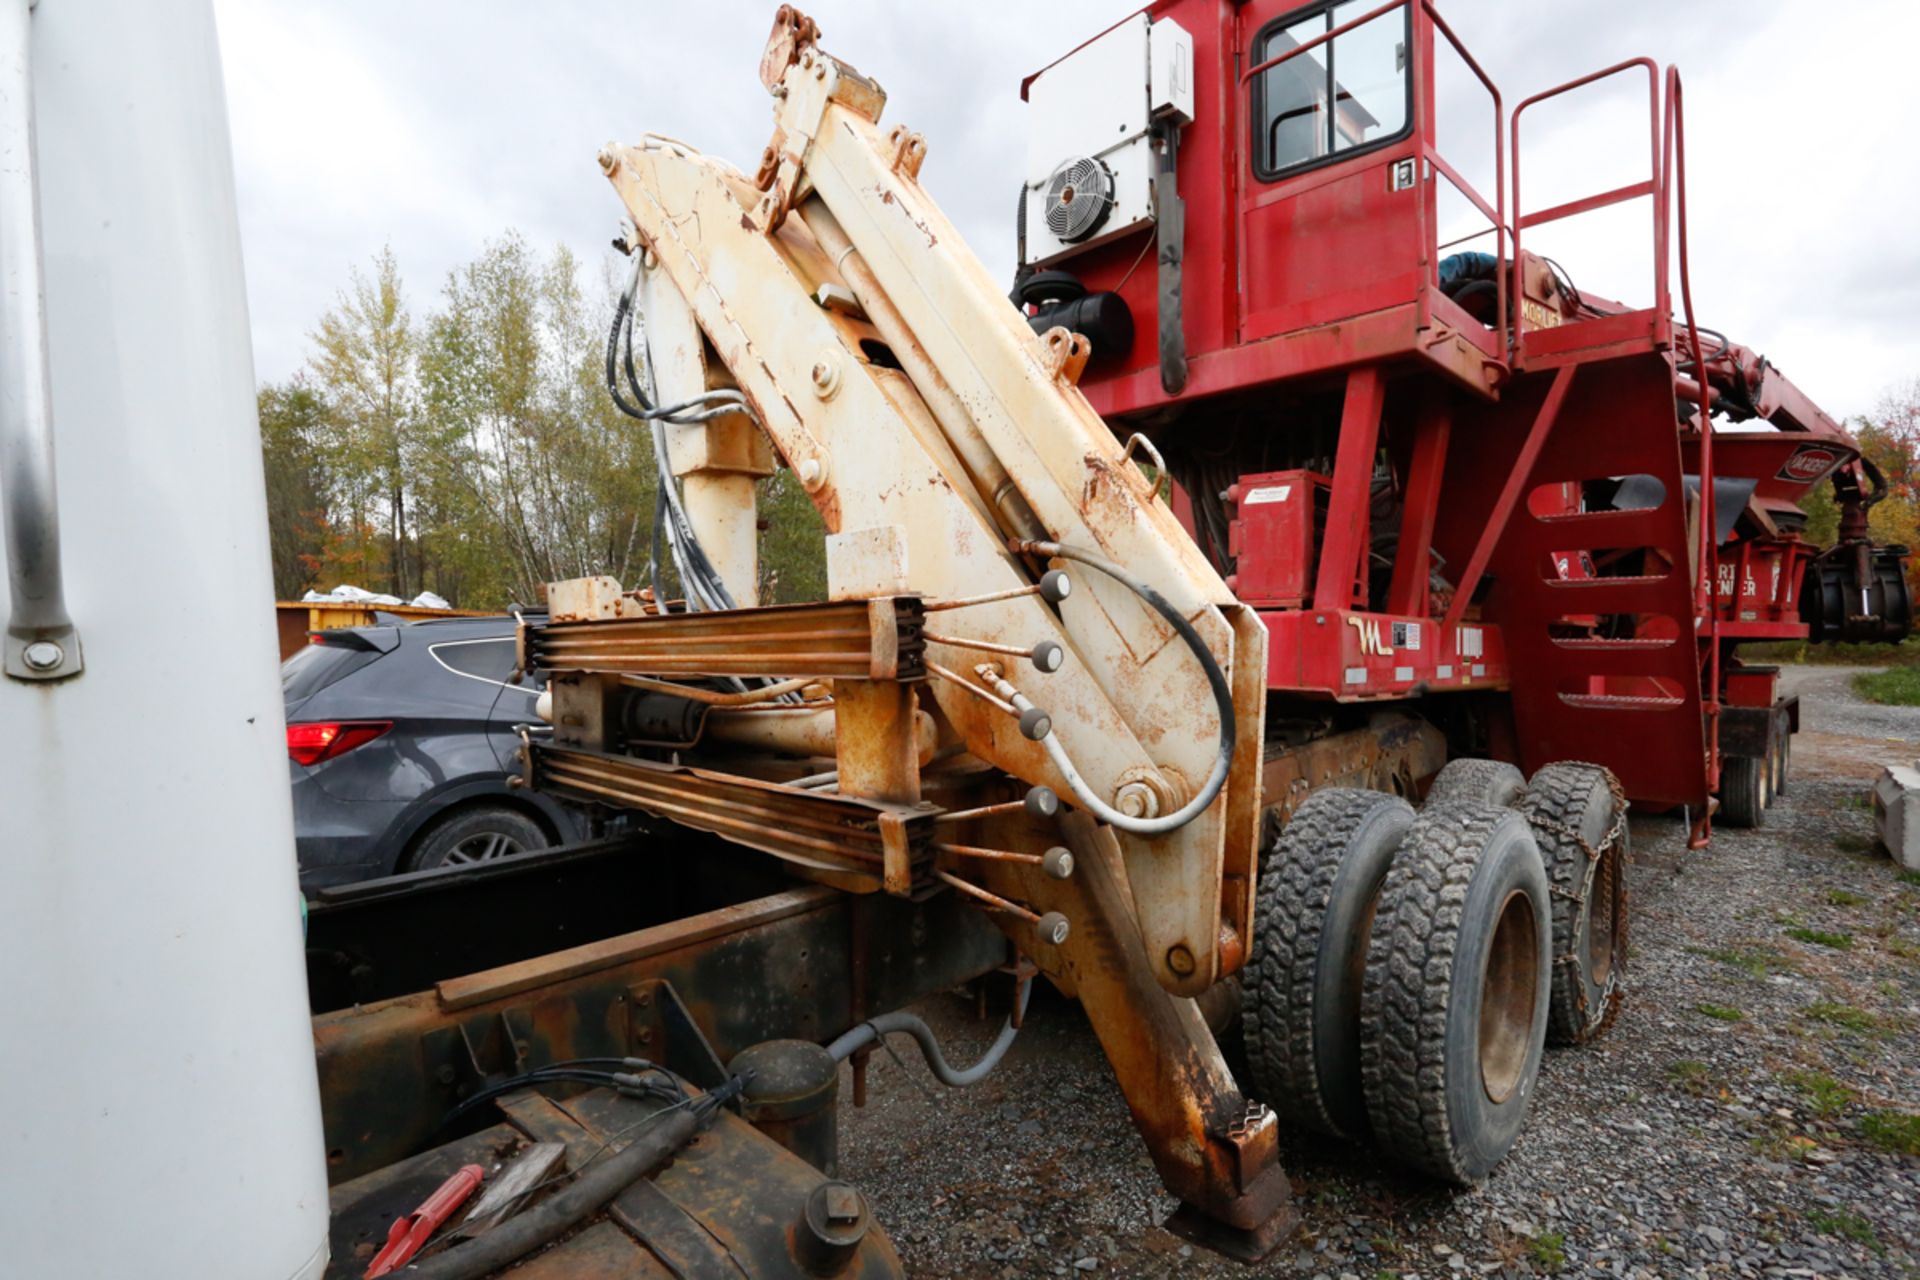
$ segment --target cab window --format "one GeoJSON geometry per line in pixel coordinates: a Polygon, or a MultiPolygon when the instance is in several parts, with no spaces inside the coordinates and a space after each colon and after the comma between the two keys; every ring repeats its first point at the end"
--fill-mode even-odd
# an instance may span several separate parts
{"type": "MultiPolygon", "coordinates": [[[[1269,180],[1404,137],[1410,117],[1409,16],[1404,6],[1384,14],[1261,73],[1254,81],[1252,107],[1255,174],[1269,180]]],[[[1252,58],[1257,65],[1297,48],[1377,6],[1379,0],[1346,0],[1272,22],[1256,36],[1252,58]]]]}

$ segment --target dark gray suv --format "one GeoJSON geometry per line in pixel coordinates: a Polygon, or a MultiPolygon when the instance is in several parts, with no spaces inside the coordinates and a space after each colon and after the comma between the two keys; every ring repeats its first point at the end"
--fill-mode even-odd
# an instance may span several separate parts
{"type": "Polygon", "coordinates": [[[592,833],[585,813],[547,797],[510,787],[520,724],[534,723],[538,683],[512,684],[515,621],[510,617],[454,618],[407,623],[387,615],[380,625],[320,632],[282,665],[298,861],[303,890],[448,864],[487,860],[514,852],[585,839],[592,833]]]}

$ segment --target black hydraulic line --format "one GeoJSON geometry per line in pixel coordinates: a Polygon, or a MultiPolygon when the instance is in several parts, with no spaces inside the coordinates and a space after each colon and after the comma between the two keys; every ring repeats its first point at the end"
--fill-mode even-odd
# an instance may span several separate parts
{"type": "Polygon", "coordinates": [[[580,1175],[569,1185],[479,1236],[406,1269],[402,1274],[416,1280],[478,1280],[508,1266],[570,1231],[684,1147],[717,1108],[700,1110],[677,1104],[662,1112],[622,1150],[580,1175]]]}
{"type": "Polygon", "coordinates": [[[1237,744],[1237,731],[1231,687],[1216,661],[1194,626],[1153,587],[1110,560],[1082,548],[1055,542],[1014,540],[1008,546],[1017,554],[1029,553],[1075,561],[1112,578],[1136,594],[1169,624],[1201,665],[1216,704],[1219,721],[1218,753],[1211,773],[1194,798],[1176,812],[1148,819],[1133,818],[1116,811],[1087,787],[1054,734],[1049,732],[1041,740],[1080,804],[1104,822],[1135,835],[1162,836],[1185,825],[1211,805],[1226,781],[1237,744]]]}

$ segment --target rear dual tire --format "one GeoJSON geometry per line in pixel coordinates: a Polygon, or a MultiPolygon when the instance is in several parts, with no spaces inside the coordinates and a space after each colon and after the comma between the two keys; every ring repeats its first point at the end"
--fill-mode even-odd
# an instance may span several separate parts
{"type": "Polygon", "coordinates": [[[1367,1130],[1367,1107],[1361,1088],[1361,986],[1379,891],[1415,813],[1405,801],[1379,791],[1324,787],[1303,800],[1265,860],[1258,887],[1255,939],[1243,984],[1243,1031],[1252,1085],[1286,1123],[1332,1136],[1363,1140],[1367,1130]]]}
{"type": "Polygon", "coordinates": [[[1549,889],[1540,853],[1526,819],[1516,811],[1462,801],[1422,809],[1403,841],[1382,887],[1369,946],[1361,1004],[1362,1086],[1374,1141],[1385,1152],[1442,1180],[1465,1187],[1486,1177],[1517,1141],[1531,1101],[1546,1037],[1551,990],[1549,889]]]}
{"type": "Polygon", "coordinates": [[[1439,770],[1429,788],[1426,798],[1427,805],[1466,802],[1498,807],[1511,807],[1519,803],[1527,787],[1526,777],[1515,765],[1501,761],[1462,757],[1449,761],[1439,770]]]}

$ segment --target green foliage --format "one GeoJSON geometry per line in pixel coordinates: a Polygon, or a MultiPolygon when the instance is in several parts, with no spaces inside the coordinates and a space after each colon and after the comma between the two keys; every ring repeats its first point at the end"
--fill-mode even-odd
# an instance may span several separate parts
{"type": "Polygon", "coordinates": [[[1868,1142],[1888,1152],[1920,1157],[1920,1115],[1888,1111],[1874,1111],[1862,1118],[1861,1131],[1868,1142]]]}
{"type": "Polygon", "coordinates": [[[1852,1102],[1854,1095],[1852,1090],[1824,1073],[1812,1071],[1797,1070],[1787,1073],[1783,1078],[1787,1084],[1805,1097],[1810,1111],[1819,1118],[1830,1119],[1838,1115],[1852,1102]]]}
{"type": "Polygon", "coordinates": [[[1669,1077],[1679,1089],[1695,1096],[1708,1096],[1718,1091],[1718,1086],[1706,1062],[1692,1059],[1677,1059],[1668,1064],[1667,1073],[1669,1077]]]}
{"type": "Polygon", "coordinates": [[[1863,895],[1849,891],[1835,888],[1827,891],[1825,896],[1828,903],[1837,906],[1850,907],[1867,905],[1871,899],[1863,895]]]}
{"type": "Polygon", "coordinates": [[[1689,952],[1711,959],[1738,969],[1752,977],[1763,978],[1774,972],[1787,972],[1796,968],[1792,962],[1772,949],[1752,949],[1746,950],[1711,948],[1688,948],[1689,952]]]}
{"type": "Polygon", "coordinates": [[[1738,1022],[1744,1020],[1744,1013],[1736,1007],[1714,1003],[1703,1003],[1696,1006],[1697,1012],[1711,1019],[1728,1022],[1738,1022]]]}
{"type": "Polygon", "coordinates": [[[325,452],[326,404],[305,380],[297,377],[284,384],[265,384],[257,394],[269,522],[269,541],[276,599],[297,599],[314,585],[324,562],[327,545],[330,475],[325,452]]]}
{"type": "Polygon", "coordinates": [[[1879,1020],[1870,1012],[1845,1004],[1829,1002],[1814,1002],[1806,1007],[1804,1013],[1810,1019],[1851,1030],[1865,1032],[1878,1030],[1879,1020]]]}
{"type": "MultiPolygon", "coordinates": [[[[430,309],[417,316],[392,251],[384,250],[350,281],[314,328],[309,368],[285,383],[261,387],[260,412],[276,590],[283,597],[347,582],[405,597],[430,589],[460,608],[499,608],[513,602],[538,604],[551,580],[606,573],[633,589],[647,584],[658,482],[650,429],[618,412],[604,388],[604,347],[617,293],[610,271],[587,283],[580,265],[563,247],[543,256],[510,231],[449,273],[430,309]]],[[[768,601],[825,599],[824,524],[789,472],[760,482],[762,587],[768,601]]],[[[663,549],[662,586],[671,597],[680,593],[663,549]]]]}
{"type": "Polygon", "coordinates": [[[1808,1213],[1807,1221],[1816,1231],[1865,1245],[1877,1252],[1883,1251],[1870,1223],[1862,1216],[1849,1210],[1815,1208],[1808,1213]]]}
{"type": "Polygon", "coordinates": [[[825,600],[827,596],[825,549],[826,528],[816,508],[791,472],[783,469],[758,484],[759,512],[763,527],[759,539],[762,602],[770,604],[825,600]]]}
{"type": "Polygon", "coordinates": [[[1533,1265],[1547,1272],[1557,1272],[1566,1267],[1565,1238],[1563,1233],[1556,1231],[1546,1231],[1530,1239],[1528,1243],[1528,1253],[1533,1265]]]}
{"type": "Polygon", "coordinates": [[[1838,950],[1848,950],[1852,948],[1853,940],[1851,934],[1806,927],[1792,927],[1785,930],[1786,935],[1799,941],[1838,950]]]}
{"type": "Polygon", "coordinates": [[[1920,706],[1920,667],[1894,667],[1883,671],[1859,674],[1853,677],[1853,685],[1856,692],[1868,701],[1889,705],[1920,706]]]}

